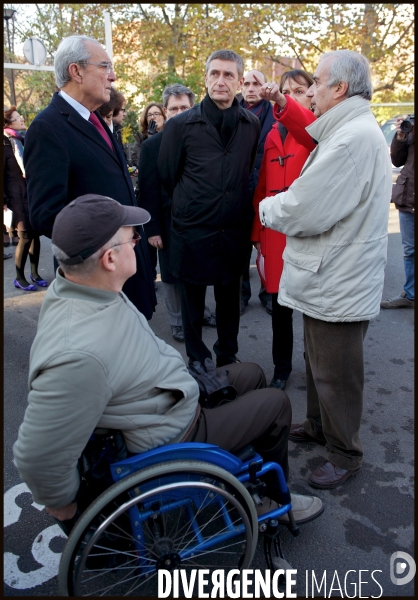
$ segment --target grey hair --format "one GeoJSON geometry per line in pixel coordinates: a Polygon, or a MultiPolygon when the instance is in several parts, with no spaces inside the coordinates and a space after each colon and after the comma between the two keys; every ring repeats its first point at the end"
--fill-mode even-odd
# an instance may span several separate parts
{"type": "Polygon", "coordinates": [[[187,87],[183,85],[178,83],[174,83],[165,87],[162,94],[163,107],[167,108],[169,98],[172,96],[179,98],[184,95],[187,95],[190,101],[191,108],[195,103],[195,94],[187,87]]]}
{"type": "Polygon", "coordinates": [[[324,53],[320,58],[320,62],[325,58],[330,57],[334,59],[331,63],[329,68],[328,75],[329,81],[326,87],[331,87],[343,82],[348,83],[347,98],[358,95],[368,100],[371,100],[373,91],[369,61],[362,54],[349,50],[338,50],[336,51],[324,53]]]}
{"type": "Polygon", "coordinates": [[[82,278],[86,278],[91,276],[98,265],[100,257],[107,249],[116,244],[122,239],[121,232],[120,228],[112,237],[109,241],[93,254],[82,262],[74,265],[69,265],[61,262],[71,257],[57,246],[51,242],[51,250],[64,274],[73,275],[82,278]]]}
{"type": "Polygon", "coordinates": [[[231,50],[219,50],[213,52],[209,57],[206,62],[206,68],[205,73],[207,74],[209,70],[211,61],[215,60],[215,59],[227,61],[234,61],[237,65],[238,76],[240,80],[244,73],[244,63],[242,58],[238,54],[231,50]]]}
{"type": "Polygon", "coordinates": [[[86,47],[86,42],[90,42],[102,46],[98,41],[90,37],[83,35],[74,35],[63,39],[60,43],[55,54],[54,63],[55,78],[57,87],[61,89],[71,80],[68,70],[71,63],[81,63],[89,60],[91,56],[86,47]]]}

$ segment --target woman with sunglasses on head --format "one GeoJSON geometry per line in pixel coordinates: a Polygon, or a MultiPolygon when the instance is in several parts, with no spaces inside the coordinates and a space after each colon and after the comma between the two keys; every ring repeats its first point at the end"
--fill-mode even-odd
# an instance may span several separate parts
{"type": "Polygon", "coordinates": [[[23,161],[24,142],[26,130],[24,120],[17,111],[16,106],[12,106],[4,112],[4,202],[13,214],[11,230],[17,230],[19,240],[15,252],[16,277],[14,281],[15,287],[24,291],[37,291],[37,286],[47,287],[48,283],[39,276],[38,268],[40,253],[40,240],[38,232],[33,229],[29,219],[26,179],[23,161]],[[30,277],[32,284],[25,279],[24,268],[29,254],[31,272],[30,277]]]}
{"type": "Polygon", "coordinates": [[[270,386],[285,390],[286,383],[292,369],[293,337],[292,309],[278,304],[278,290],[283,267],[282,255],[286,244],[286,235],[262,226],[259,217],[258,205],[265,198],[286,190],[300,174],[303,166],[310,153],[315,147],[315,143],[304,128],[315,120],[306,92],[313,83],[312,75],[302,70],[296,69],[283,74],[279,85],[260,81],[261,86],[260,97],[275,102],[272,113],[278,122],[274,124],[266,139],[263,160],[253,200],[255,215],[251,238],[258,251],[264,265],[264,273],[259,273],[267,292],[272,294],[273,307],[272,320],[273,339],[272,344],[272,354],[274,366],[274,374],[270,386]]]}

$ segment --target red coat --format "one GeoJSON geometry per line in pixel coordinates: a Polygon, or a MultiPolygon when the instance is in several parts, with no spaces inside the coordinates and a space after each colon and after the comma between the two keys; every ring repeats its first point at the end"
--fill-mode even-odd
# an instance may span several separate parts
{"type": "Polygon", "coordinates": [[[287,95],[287,103],[281,112],[278,105],[274,104],[274,116],[288,131],[287,135],[283,144],[277,122],[274,124],[266,139],[263,160],[259,176],[258,184],[253,197],[253,204],[255,212],[251,238],[252,242],[261,242],[261,252],[264,257],[265,282],[263,282],[268,293],[277,293],[283,268],[283,261],[282,257],[286,242],[286,235],[262,226],[259,217],[259,204],[264,198],[275,195],[284,188],[288,188],[299,175],[306,160],[316,145],[304,128],[310,125],[315,119],[313,113],[300,105],[287,95]],[[277,159],[288,155],[293,155],[283,160],[283,167],[277,159]]]}

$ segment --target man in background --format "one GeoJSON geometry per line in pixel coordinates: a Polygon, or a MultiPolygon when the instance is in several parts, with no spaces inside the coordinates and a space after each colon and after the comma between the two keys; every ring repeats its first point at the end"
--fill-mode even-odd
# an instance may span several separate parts
{"type": "MultiPolygon", "coordinates": [[[[163,131],[147,138],[141,145],[140,150],[138,183],[140,203],[151,215],[151,221],[145,225],[149,245],[158,250],[159,262],[165,302],[173,339],[179,342],[184,342],[184,335],[182,322],[180,297],[176,278],[172,275],[169,267],[170,249],[171,211],[172,201],[160,182],[157,166],[158,155],[162,139],[163,131]]],[[[162,97],[165,115],[167,120],[193,107],[195,102],[195,94],[188,88],[180,84],[176,83],[165,87],[162,97]]],[[[211,314],[209,308],[205,306],[203,325],[216,326],[215,316],[211,314]]]]}
{"type": "MultiPolygon", "coordinates": [[[[270,101],[261,98],[259,94],[261,85],[254,76],[255,73],[261,81],[266,82],[266,77],[261,71],[255,70],[250,70],[244,77],[244,81],[241,87],[242,91],[242,98],[239,105],[248,110],[260,120],[260,134],[255,162],[249,181],[251,197],[253,197],[257,184],[264,152],[264,147],[267,135],[275,121],[273,116],[272,105],[270,101]]],[[[249,257],[243,275],[241,295],[241,315],[245,312],[246,307],[251,297],[251,290],[249,269],[253,245],[250,243],[248,249],[249,257]]],[[[272,314],[272,301],[271,294],[267,293],[262,283],[260,283],[259,298],[263,306],[269,314],[272,314]]]]}
{"type": "Polygon", "coordinates": [[[386,309],[397,308],[414,308],[414,196],[415,192],[414,181],[415,164],[414,159],[414,114],[408,119],[398,118],[396,124],[396,133],[391,144],[391,159],[394,167],[404,167],[398,177],[392,192],[392,201],[399,212],[399,219],[401,236],[404,254],[405,283],[402,291],[397,297],[381,302],[381,307],[386,309]]]}

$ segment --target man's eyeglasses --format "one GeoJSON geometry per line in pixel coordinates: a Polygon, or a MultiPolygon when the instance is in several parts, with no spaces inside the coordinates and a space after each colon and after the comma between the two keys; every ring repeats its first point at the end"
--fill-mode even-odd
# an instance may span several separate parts
{"type": "Polygon", "coordinates": [[[133,232],[132,238],[125,242],[115,244],[106,249],[100,257],[100,260],[108,250],[115,247],[129,243],[131,243],[135,246],[140,240],[141,238],[140,234],[136,231],[133,232]]]}
{"type": "Polygon", "coordinates": [[[114,71],[113,66],[114,65],[110,62],[94,62],[84,61],[80,61],[80,64],[95,65],[100,66],[98,67],[106,69],[106,73],[108,74],[112,71],[114,71]]]}
{"type": "Polygon", "coordinates": [[[159,112],[157,113],[149,113],[146,115],[147,119],[151,119],[156,118],[160,116],[162,116],[163,115],[159,112]]]}
{"type": "Polygon", "coordinates": [[[172,107],[167,109],[168,111],[169,112],[173,114],[178,112],[181,111],[185,111],[191,108],[192,107],[188,106],[183,105],[179,107],[172,107]]]}

